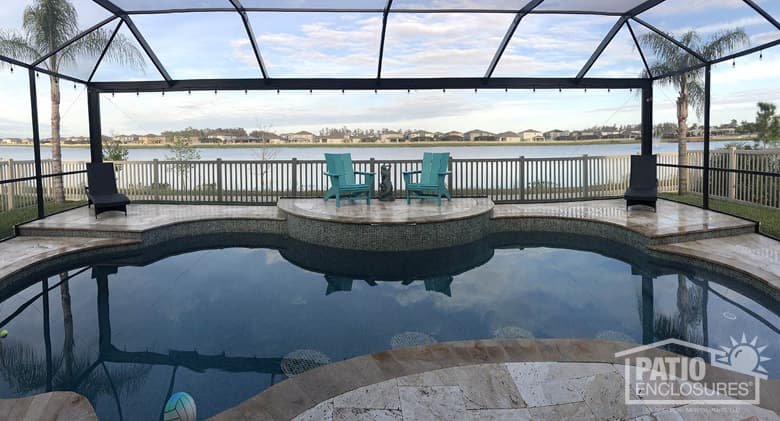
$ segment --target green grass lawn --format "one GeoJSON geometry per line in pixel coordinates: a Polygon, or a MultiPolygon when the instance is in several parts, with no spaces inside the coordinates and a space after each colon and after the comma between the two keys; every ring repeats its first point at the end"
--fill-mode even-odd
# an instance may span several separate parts
{"type": "MultiPolygon", "coordinates": [[[[757,221],[760,223],[759,227],[761,232],[775,237],[780,239],[780,210],[719,199],[714,199],[710,198],[710,208],[719,211],[757,221]]],[[[701,207],[702,205],[702,197],[690,194],[682,195],[671,193],[661,193],[660,197],[690,204],[701,207]]]]}
{"type": "MultiPolygon", "coordinates": [[[[13,229],[14,225],[34,219],[37,217],[37,207],[27,207],[0,212],[0,239],[13,235],[13,229]]],[[[47,215],[63,210],[79,206],[87,203],[83,201],[79,201],[77,202],[67,202],[61,205],[58,205],[53,202],[45,202],[44,208],[47,215]]]]}

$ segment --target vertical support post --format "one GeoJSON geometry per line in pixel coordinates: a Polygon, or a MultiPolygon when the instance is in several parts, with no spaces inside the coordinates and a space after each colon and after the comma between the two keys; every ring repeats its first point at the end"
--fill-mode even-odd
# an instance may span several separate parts
{"type": "MultiPolygon", "coordinates": [[[[371,156],[369,166],[369,172],[376,174],[376,170],[375,165],[376,165],[375,158],[371,156]]],[[[370,187],[370,193],[369,193],[373,198],[374,196],[375,188],[375,184],[380,181],[378,177],[374,177],[373,180],[372,184],[370,187]]]]}
{"type": "Polygon", "coordinates": [[[589,167],[588,163],[589,159],[587,154],[582,155],[582,175],[581,173],[582,181],[582,188],[583,198],[589,198],[589,167]]]}
{"type": "Polygon", "coordinates": [[[642,275],[642,289],[641,293],[642,299],[641,301],[642,305],[641,309],[642,313],[642,344],[649,344],[654,342],[654,302],[653,279],[652,277],[646,275],[642,275]]]}
{"type": "Polygon", "coordinates": [[[519,195],[519,199],[521,202],[525,200],[525,191],[526,187],[525,176],[525,160],[524,156],[520,156],[518,162],[518,177],[519,195]]]}
{"type": "Polygon", "coordinates": [[[100,96],[99,92],[91,88],[88,88],[87,99],[90,140],[90,150],[91,162],[102,162],[103,158],[102,143],[102,134],[100,110],[100,96]]]}
{"type": "Polygon", "coordinates": [[[298,181],[297,170],[297,158],[292,158],[291,169],[292,174],[291,175],[291,184],[292,182],[291,190],[292,196],[295,197],[297,196],[297,185],[298,181]]]}
{"type": "Polygon", "coordinates": [[[37,100],[36,75],[34,69],[29,69],[29,83],[32,119],[33,139],[35,168],[36,186],[37,214],[37,218],[43,218],[45,214],[44,209],[43,186],[41,155],[41,148],[39,128],[37,100]]]}
{"type": "MultiPolygon", "coordinates": [[[[14,183],[7,183],[6,186],[6,195],[7,205],[6,210],[10,210],[14,209],[15,205],[15,188],[14,183]]],[[[14,162],[13,158],[6,161],[6,180],[10,180],[15,178],[15,173],[14,162]]]]}
{"type": "Polygon", "coordinates": [[[45,348],[46,368],[46,392],[52,391],[53,387],[53,371],[52,350],[50,324],[49,293],[48,278],[44,278],[42,282],[42,293],[43,315],[43,324],[45,348]]]}
{"type": "Polygon", "coordinates": [[[703,164],[703,209],[709,209],[709,192],[710,148],[710,119],[711,97],[711,65],[707,64],[705,68],[705,82],[704,113],[704,141],[703,164]]]}
{"type": "Polygon", "coordinates": [[[217,171],[216,183],[217,195],[217,201],[221,203],[223,202],[223,174],[222,159],[218,157],[216,161],[217,171]]]}
{"type": "Polygon", "coordinates": [[[653,155],[653,149],[652,141],[653,135],[653,86],[651,81],[649,84],[642,88],[641,121],[641,128],[642,132],[641,143],[641,155],[653,155]]]}
{"type": "MultiPolygon", "coordinates": [[[[730,199],[736,199],[736,173],[730,172],[728,175],[728,190],[727,197],[730,199]]],[[[729,169],[735,170],[737,167],[737,155],[735,146],[734,147],[729,148],[729,169]]]]}
{"type": "Polygon", "coordinates": [[[451,196],[455,194],[453,184],[453,159],[450,155],[448,162],[448,169],[449,173],[447,179],[447,187],[450,192],[451,196]]]}
{"type": "Polygon", "coordinates": [[[96,273],[97,291],[97,307],[98,317],[99,339],[99,354],[110,350],[111,346],[111,336],[110,313],[109,299],[108,278],[108,273],[98,267],[93,267],[93,271],[96,273]]]}
{"type": "Polygon", "coordinates": [[[161,189],[160,179],[159,174],[160,176],[159,165],[159,160],[154,158],[153,163],[153,181],[152,188],[154,196],[153,197],[155,201],[159,201],[159,193],[161,189]]]}

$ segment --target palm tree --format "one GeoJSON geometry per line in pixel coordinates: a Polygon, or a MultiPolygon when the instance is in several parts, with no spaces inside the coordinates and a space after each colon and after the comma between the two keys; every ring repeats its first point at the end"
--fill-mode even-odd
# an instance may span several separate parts
{"type": "MultiPolygon", "coordinates": [[[[678,165],[688,165],[687,154],[687,122],[689,105],[692,105],[698,116],[702,114],[705,96],[703,84],[704,80],[704,69],[698,69],[660,80],[661,85],[672,86],[679,92],[676,103],[677,109],[678,139],[678,165]]],[[[650,32],[640,37],[640,44],[655,54],[657,61],[649,65],[651,75],[658,75],[669,74],[685,68],[702,64],[699,60],[655,32],[650,32]]],[[[743,29],[737,28],[716,33],[704,42],[696,31],[688,31],[677,39],[688,48],[697,52],[707,60],[712,60],[720,57],[736,49],[749,44],[749,38],[743,29]]],[[[678,193],[683,194],[687,193],[688,179],[688,169],[678,167],[679,179],[678,193]]],[[[643,71],[643,77],[649,77],[648,71],[643,71]]]]}
{"type": "MultiPolygon", "coordinates": [[[[27,62],[32,62],[55,50],[69,40],[73,39],[81,32],[78,26],[78,14],[73,5],[67,0],[35,0],[24,9],[22,32],[11,30],[0,30],[0,53],[27,62]]],[[[50,71],[58,72],[63,64],[74,64],[80,59],[98,57],[110,39],[111,31],[101,27],[41,63],[50,71]]],[[[62,173],[60,134],[60,95],[59,78],[50,75],[52,168],[53,173],[62,173]]],[[[116,35],[103,59],[142,69],[144,61],[143,56],[139,49],[124,36],[116,35]]],[[[53,177],[56,204],[64,203],[64,191],[61,177],[53,177]]]]}

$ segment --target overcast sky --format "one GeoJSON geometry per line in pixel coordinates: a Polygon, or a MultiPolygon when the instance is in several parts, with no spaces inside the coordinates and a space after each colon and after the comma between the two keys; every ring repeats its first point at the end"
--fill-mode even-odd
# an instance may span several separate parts
{"type": "MultiPolygon", "coordinates": [[[[545,130],[639,123],[639,95],[626,91],[553,91],[408,92],[313,92],[251,92],[187,93],[102,95],[103,126],[105,134],[144,133],[188,127],[264,127],[279,132],[347,126],[355,128],[421,128],[431,130],[545,130]]],[[[374,13],[250,13],[250,18],[271,77],[375,77],[382,15],[374,13]]],[[[510,14],[420,14],[401,13],[389,15],[382,75],[389,77],[482,76],[514,15],[510,14]]],[[[159,15],[137,15],[132,17],[173,78],[257,77],[260,71],[237,13],[190,13],[159,15]]],[[[498,66],[494,76],[574,77],[618,18],[601,16],[536,14],[525,17],[498,66]]],[[[776,69],[780,68],[780,48],[742,58],[716,67],[713,73],[713,122],[754,119],[756,101],[780,102],[780,87],[776,69]]],[[[640,16],[660,29],[677,34],[693,28],[706,39],[721,29],[743,27],[754,45],[780,38],[780,32],[739,0],[669,0],[640,16]]],[[[0,70],[0,137],[31,136],[27,76],[21,69],[12,74],[7,66],[0,70]]],[[[623,28],[587,75],[593,77],[635,77],[643,69],[642,61],[627,30],[623,28]]],[[[83,87],[64,83],[62,97],[63,135],[87,135],[86,95],[83,87]]],[[[106,62],[100,65],[94,80],[159,80],[160,76],[148,61],[144,69],[133,69],[106,62]]],[[[545,9],[591,7],[612,11],[630,8],[640,0],[547,0],[541,4],[545,9]]],[[[0,13],[0,29],[19,29],[26,0],[4,0],[0,13]]],[[[674,91],[655,87],[655,123],[674,120],[674,91]]],[[[449,0],[442,3],[451,8],[468,6],[520,8],[526,0],[449,0]]],[[[88,27],[109,15],[89,0],[77,0],[81,27],[88,27]]],[[[385,0],[295,0],[303,6],[340,6],[381,7],[385,0]]],[[[42,135],[48,135],[49,105],[47,77],[41,76],[38,81],[42,135]]],[[[65,72],[86,79],[96,59],[90,57],[66,67],[65,72]]],[[[398,0],[394,7],[434,7],[439,1],[398,0]]],[[[275,0],[247,0],[245,6],[276,6],[292,4],[275,0]]],[[[780,15],[780,1],[766,0],[758,2],[775,16],[780,15]]],[[[120,0],[119,6],[152,7],[157,1],[120,0]]],[[[634,24],[638,37],[648,31],[634,24]]],[[[125,27],[119,34],[132,39],[125,27]]],[[[207,4],[227,7],[218,0],[207,4]]]]}

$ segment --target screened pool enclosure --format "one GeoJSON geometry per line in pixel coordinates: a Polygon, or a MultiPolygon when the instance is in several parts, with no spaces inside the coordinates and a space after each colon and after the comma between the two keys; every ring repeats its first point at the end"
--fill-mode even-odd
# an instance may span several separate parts
{"type": "MultiPolygon", "coordinates": [[[[777,179],[778,173],[759,170],[727,168],[710,159],[710,127],[711,67],[752,53],[763,57],[763,51],[780,44],[780,2],[773,0],[472,0],[165,0],[75,0],[70,3],[78,23],[41,12],[36,32],[22,26],[26,9],[60,1],[15,0],[6,3],[0,22],[3,37],[41,48],[0,48],[3,71],[28,71],[35,166],[34,176],[3,179],[0,183],[35,182],[39,217],[44,216],[43,180],[83,173],[78,167],[57,172],[43,171],[38,116],[39,75],[49,75],[52,82],[86,85],[91,161],[102,161],[100,95],[149,92],[250,90],[281,91],[293,90],[314,91],[459,90],[628,89],[641,91],[641,154],[652,154],[653,83],[682,78],[701,78],[704,89],[704,148],[701,164],[686,167],[702,173],[703,206],[708,207],[711,178],[742,174],[777,179]],[[702,43],[685,37],[691,31],[716,36],[731,28],[742,28],[746,38],[723,49],[698,48],[702,43]],[[121,58],[128,48],[140,52],[141,65],[121,58]],[[55,25],[63,35],[44,36],[45,25],[55,25]],[[640,40],[655,33],[655,48],[648,48],[640,40]],[[183,66],[195,57],[202,66],[183,66]],[[230,51],[235,59],[213,52],[230,51]],[[677,58],[665,61],[661,54],[677,58]]],[[[672,162],[660,166],[680,167],[672,162]]]]}

